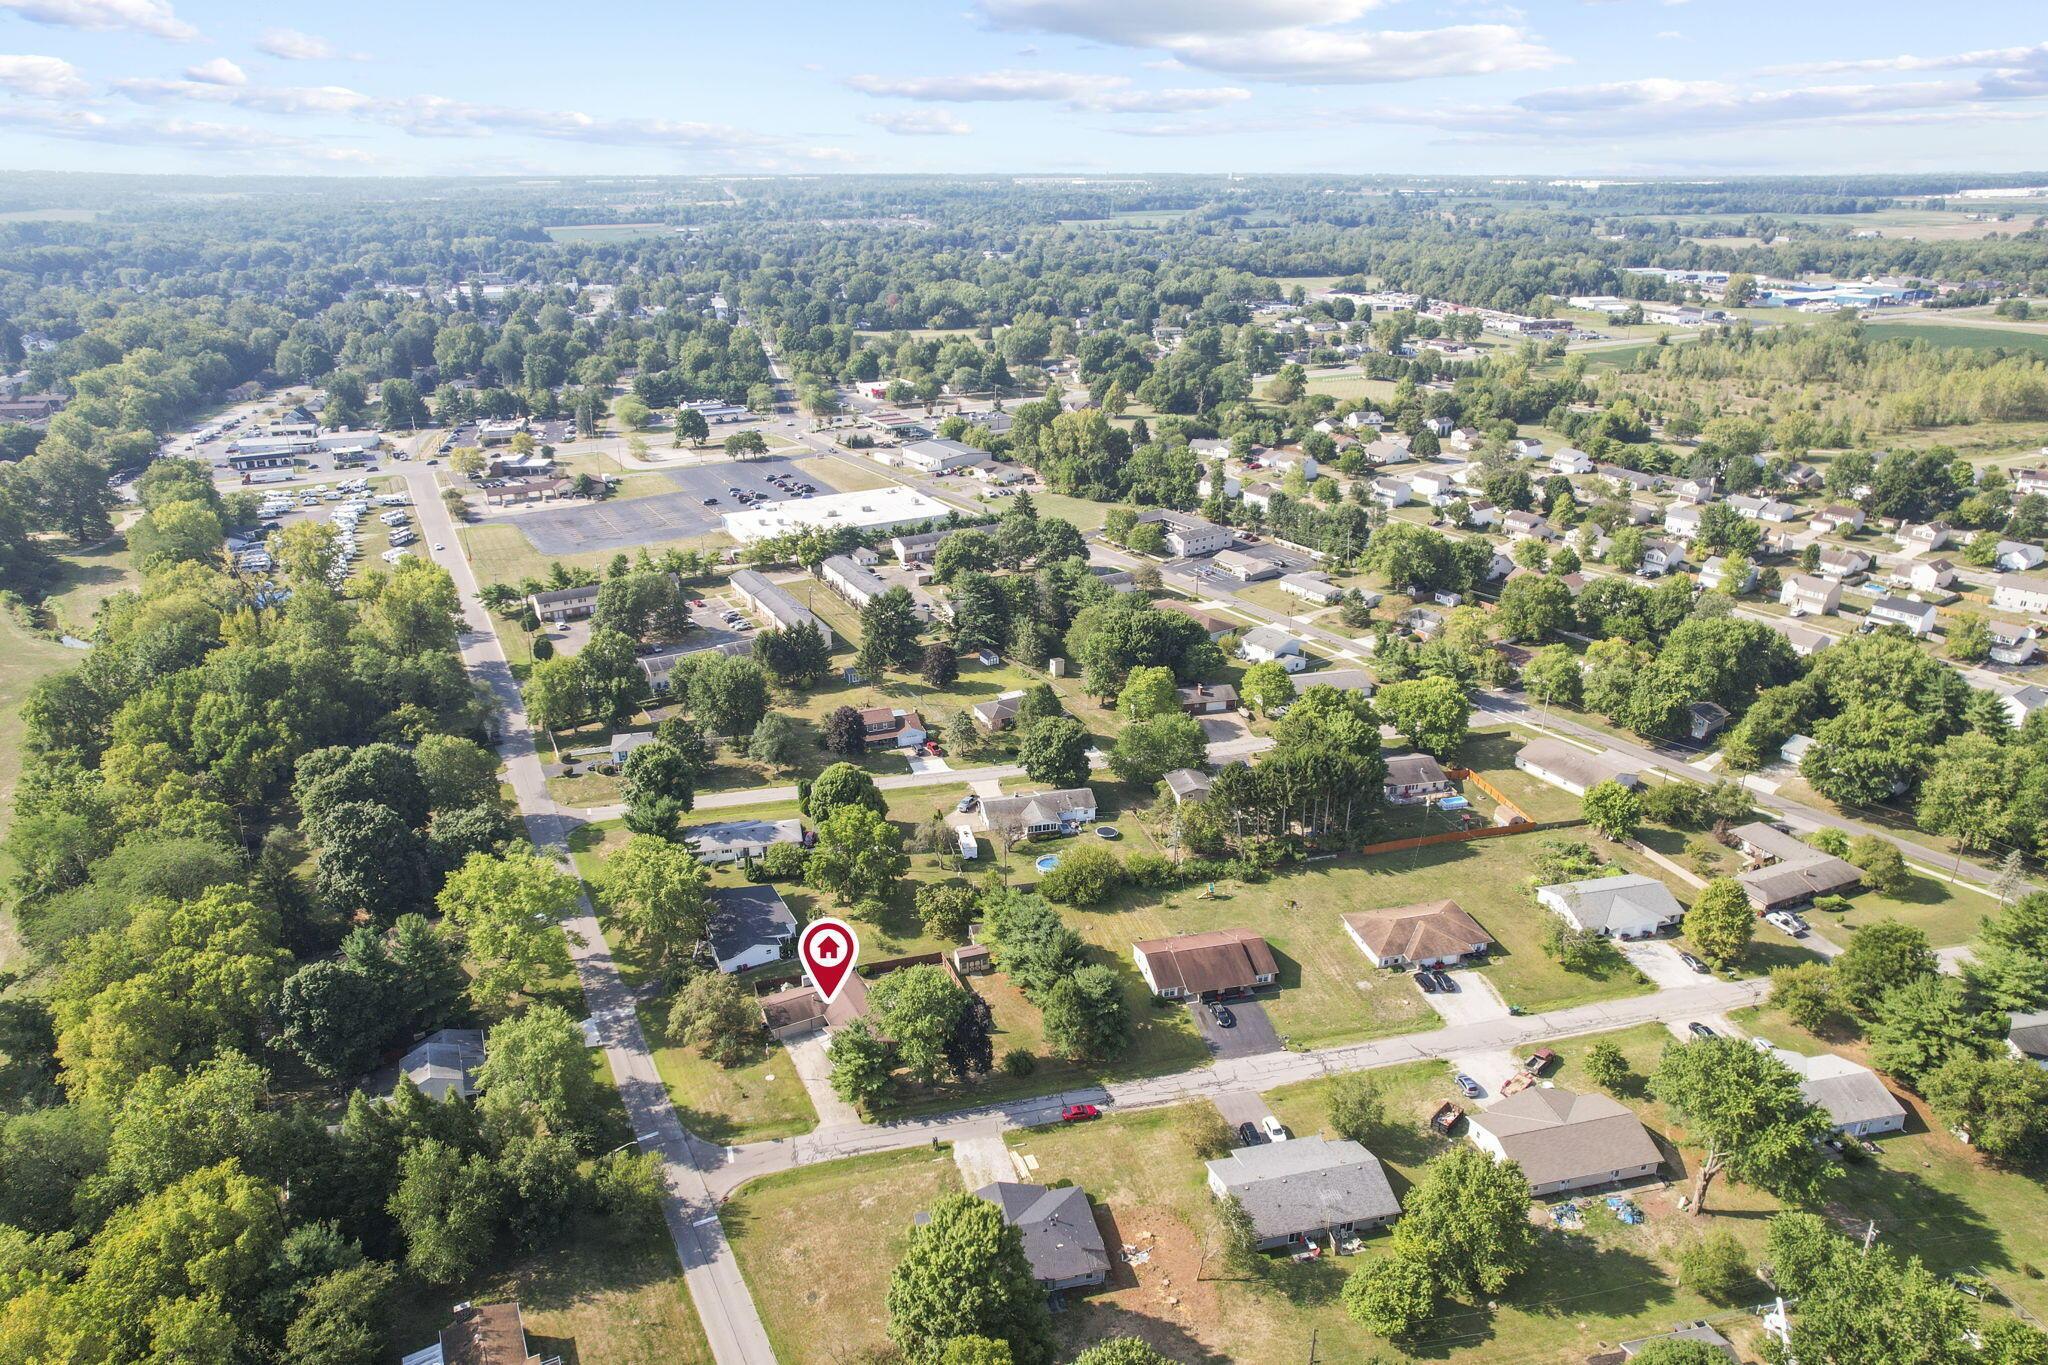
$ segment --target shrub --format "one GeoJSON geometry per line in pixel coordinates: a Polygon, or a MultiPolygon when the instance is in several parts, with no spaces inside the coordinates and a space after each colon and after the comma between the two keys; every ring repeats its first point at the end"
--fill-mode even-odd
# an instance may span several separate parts
{"type": "Polygon", "coordinates": [[[1730,1232],[1718,1231],[1706,1235],[1683,1249],[1678,1258],[1681,1283],[1686,1287],[1717,1303],[1726,1305],[1740,1302],[1757,1287],[1741,1243],[1730,1232]]]}
{"type": "Polygon", "coordinates": [[[1001,1064],[1006,1074],[1019,1078],[1028,1076],[1034,1072],[1036,1067],[1036,1060],[1034,1055],[1024,1048],[1011,1048],[1004,1053],[1001,1064]]]}
{"type": "Polygon", "coordinates": [[[1041,894],[1053,903],[1083,907],[1097,905],[1107,899],[1126,879],[1124,864],[1113,853],[1097,844],[1083,844],[1062,853],[1058,865],[1044,875],[1039,888],[1041,894]]]}
{"type": "Polygon", "coordinates": [[[756,861],[750,874],[755,880],[772,881],[792,881],[802,878],[807,853],[798,843],[774,843],[767,848],[762,858],[756,861]]]}
{"type": "Polygon", "coordinates": [[[1124,871],[1131,884],[1150,890],[1166,889],[1178,885],[1181,879],[1181,869],[1169,859],[1156,853],[1137,851],[1124,856],[1124,871]]]}
{"type": "Polygon", "coordinates": [[[929,935],[963,941],[978,907],[978,898],[973,888],[963,883],[934,883],[919,887],[915,895],[915,905],[920,922],[929,935]]]}

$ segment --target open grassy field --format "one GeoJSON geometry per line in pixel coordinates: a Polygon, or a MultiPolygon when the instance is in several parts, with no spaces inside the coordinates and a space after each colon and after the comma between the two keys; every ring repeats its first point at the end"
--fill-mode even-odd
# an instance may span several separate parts
{"type": "Polygon", "coordinates": [[[560,243],[614,243],[672,234],[676,230],[669,225],[657,223],[626,223],[553,226],[543,229],[553,241],[560,243]]]}
{"type": "Polygon", "coordinates": [[[94,548],[58,555],[59,575],[44,597],[59,632],[90,638],[99,606],[112,595],[140,581],[124,539],[118,536],[94,548]]]}
{"type": "Polygon", "coordinates": [[[385,1358],[393,1359],[433,1343],[457,1302],[519,1302],[531,1346],[539,1357],[560,1357],[565,1365],[708,1365],[713,1357],[683,1281],[666,1228],[632,1229],[605,1217],[589,1216],[557,1244],[537,1253],[513,1255],[459,1285],[438,1287],[406,1282],[392,1304],[392,1325],[385,1358]]]}
{"type": "Polygon", "coordinates": [[[886,1343],[885,1295],[889,1276],[908,1241],[913,1218],[942,1195],[961,1189],[960,1175],[947,1147],[935,1147],[858,1157],[783,1173],[752,1183],[734,1195],[719,1213],[734,1255],[761,1314],[778,1359],[791,1362],[824,1362],[855,1359],[860,1350],[886,1343]]]}
{"type": "Polygon", "coordinates": [[[655,1062],[683,1124],[700,1137],[725,1146],[807,1133],[817,1125],[817,1115],[786,1051],[778,1044],[762,1044],[741,1066],[725,1068],[699,1054],[696,1049],[665,1041],[665,1023],[673,995],[664,995],[639,1007],[643,1030],[655,1048],[655,1062]]]}
{"type": "MultiPolygon", "coordinates": [[[[601,569],[608,565],[616,552],[606,551],[556,557],[541,556],[516,524],[501,522],[460,527],[457,534],[481,583],[517,583],[529,577],[545,578],[556,559],[573,569],[601,569]]],[[[658,556],[672,549],[716,549],[732,545],[732,540],[721,531],[702,536],[649,542],[644,547],[648,554],[658,556]]]]}
{"type": "Polygon", "coordinates": [[[1885,317],[1871,320],[1867,325],[1869,334],[1875,339],[1924,341],[1937,346],[1982,349],[1999,348],[2028,351],[2040,355],[2048,355],[2048,330],[1946,323],[1938,321],[1885,317]]]}

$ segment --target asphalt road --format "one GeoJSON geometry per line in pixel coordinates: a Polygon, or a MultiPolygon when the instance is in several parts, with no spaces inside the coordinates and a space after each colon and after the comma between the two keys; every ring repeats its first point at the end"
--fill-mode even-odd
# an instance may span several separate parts
{"type": "MultiPolygon", "coordinates": [[[[703,1143],[683,1127],[657,1070],[635,1008],[587,898],[580,916],[566,924],[576,970],[612,1073],[643,1149],[662,1156],[668,1193],[663,1210],[694,1304],[719,1365],[773,1365],[776,1358],[723,1231],[706,1175],[722,1165],[723,1150],[703,1143]]],[[[394,468],[407,481],[426,544],[450,547],[431,555],[454,578],[461,600],[465,627],[459,643],[465,667],[491,694],[501,714],[500,754],[533,843],[570,869],[565,838],[569,825],[550,797],[516,683],[479,596],[477,582],[459,546],[434,470],[414,460],[394,468]]]]}

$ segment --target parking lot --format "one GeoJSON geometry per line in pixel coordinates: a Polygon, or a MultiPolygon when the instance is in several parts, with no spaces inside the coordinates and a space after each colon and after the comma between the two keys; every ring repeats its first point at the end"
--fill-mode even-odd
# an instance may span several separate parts
{"type": "MultiPolygon", "coordinates": [[[[679,491],[626,500],[557,507],[501,518],[519,526],[539,553],[551,556],[617,551],[656,541],[691,538],[723,531],[723,513],[743,508],[733,493],[735,489],[777,500],[787,496],[769,481],[778,474],[802,481],[804,477],[791,459],[770,457],[749,461],[674,468],[663,472],[679,491]]],[[[818,484],[820,494],[834,490],[818,484]]]]}
{"type": "Polygon", "coordinates": [[[1234,1027],[1224,1028],[1217,1024],[1206,1004],[1190,1003],[1188,1007],[1212,1053],[1219,1057],[1242,1057],[1280,1051],[1283,1045],[1262,1004],[1247,999],[1228,1001],[1227,1005],[1235,1019],[1234,1027]]]}

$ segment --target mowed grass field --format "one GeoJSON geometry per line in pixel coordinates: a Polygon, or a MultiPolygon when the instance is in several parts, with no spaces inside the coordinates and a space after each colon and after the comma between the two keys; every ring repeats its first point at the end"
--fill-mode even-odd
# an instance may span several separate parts
{"type": "Polygon", "coordinates": [[[915,1215],[943,1195],[961,1189],[961,1176],[946,1146],[860,1157],[799,1169],[758,1180],[734,1194],[720,1212],[721,1221],[780,1361],[823,1362],[855,1359],[860,1350],[886,1343],[886,1292],[889,1275],[906,1246],[915,1215]]]}
{"type": "Polygon", "coordinates": [[[1875,338],[1922,341],[1939,346],[1984,349],[1998,348],[2027,351],[2048,357],[2048,331],[1992,326],[1957,324],[1881,317],[1867,322],[1868,333],[1875,338]]]}

